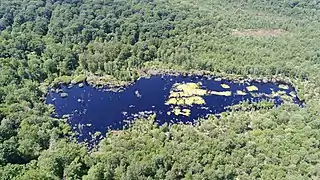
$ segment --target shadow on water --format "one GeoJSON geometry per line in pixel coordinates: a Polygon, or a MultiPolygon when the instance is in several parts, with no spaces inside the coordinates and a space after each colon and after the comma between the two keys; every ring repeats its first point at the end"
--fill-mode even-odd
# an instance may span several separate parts
{"type": "Polygon", "coordinates": [[[79,142],[93,142],[102,137],[109,129],[116,130],[122,129],[134,118],[152,114],[156,114],[156,121],[160,124],[167,122],[173,123],[180,122],[191,122],[200,117],[205,117],[209,114],[217,114],[226,111],[227,107],[237,104],[243,101],[254,102],[258,102],[262,100],[268,100],[273,101],[275,105],[279,105],[283,103],[285,97],[298,104],[301,104],[293,88],[289,86],[282,86],[272,83],[247,82],[237,83],[227,80],[200,78],[194,76],[190,77],[176,76],[164,76],[159,75],[148,78],[141,78],[133,84],[117,92],[106,89],[98,89],[86,84],[82,85],[75,85],[72,87],[65,85],[61,85],[61,91],[50,91],[46,99],[46,103],[54,105],[56,112],[55,116],[60,118],[69,115],[68,121],[79,142]],[[180,99],[189,98],[193,102],[189,105],[180,103],[183,101],[176,101],[178,95],[180,99]],[[181,90],[184,92],[179,92],[179,87],[176,83],[190,85],[188,90],[181,90]],[[170,104],[169,99],[173,97],[173,100],[170,104]],[[196,93],[204,93],[200,95],[196,95],[196,93]]]}

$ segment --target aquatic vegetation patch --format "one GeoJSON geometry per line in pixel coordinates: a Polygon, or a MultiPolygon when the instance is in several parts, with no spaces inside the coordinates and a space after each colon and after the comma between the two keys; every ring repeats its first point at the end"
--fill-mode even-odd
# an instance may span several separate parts
{"type": "Polygon", "coordinates": [[[266,96],[266,97],[270,96],[270,95],[262,93],[250,93],[251,96],[255,98],[266,96]]]}
{"type": "Polygon", "coordinates": [[[136,97],[141,98],[142,96],[138,90],[136,90],[135,93],[136,97]]]}
{"type": "Polygon", "coordinates": [[[279,97],[285,101],[290,102],[294,102],[294,100],[297,96],[293,93],[291,91],[288,95],[286,92],[286,91],[279,91],[275,92],[272,92],[272,97],[270,98],[279,97]]]}
{"type": "MultiPolygon", "coordinates": [[[[171,91],[170,92],[169,98],[165,103],[165,105],[174,105],[172,110],[172,113],[177,116],[180,115],[186,116],[190,116],[192,110],[188,109],[181,109],[181,107],[197,105],[202,105],[207,104],[202,96],[209,95],[208,90],[202,89],[201,88],[201,83],[175,83],[172,87],[171,91]]],[[[171,115],[171,111],[167,112],[167,115],[171,115]]]]}
{"type": "Polygon", "coordinates": [[[205,104],[205,100],[200,96],[208,95],[208,91],[200,88],[200,84],[198,83],[177,83],[175,84],[174,84],[170,93],[168,101],[164,104],[169,105],[184,105],[191,106],[194,104],[198,105],[202,105],[205,104]]]}
{"type": "Polygon", "coordinates": [[[238,95],[243,96],[247,95],[247,93],[243,91],[239,90],[237,90],[236,93],[238,95]]]}
{"type": "Polygon", "coordinates": [[[190,116],[191,112],[191,110],[189,109],[181,109],[177,107],[175,107],[172,111],[176,116],[181,115],[186,116],[190,116]]]}
{"type": "MultiPolygon", "coordinates": [[[[194,104],[199,105],[203,105],[205,104],[205,100],[201,97],[198,96],[195,96],[191,97],[185,98],[185,103],[183,104],[188,105],[190,106],[194,104]]],[[[182,103],[181,105],[183,105],[182,103]]]]}
{"type": "Polygon", "coordinates": [[[203,96],[207,94],[207,90],[202,89],[200,88],[200,84],[194,83],[187,83],[183,84],[177,83],[173,85],[173,91],[170,92],[171,97],[179,97],[196,96],[203,96]]]}
{"type": "Polygon", "coordinates": [[[264,97],[272,99],[275,99],[277,97],[282,99],[283,101],[288,102],[294,102],[294,100],[296,97],[295,93],[293,91],[289,93],[286,93],[288,92],[282,90],[276,91],[274,91],[273,88],[271,94],[263,93],[250,93],[252,96],[257,98],[258,97],[264,97]]]}
{"type": "Polygon", "coordinates": [[[281,89],[288,90],[289,88],[289,86],[284,84],[280,84],[278,87],[281,89]]]}
{"type": "Polygon", "coordinates": [[[288,94],[291,96],[295,98],[297,97],[297,94],[293,91],[292,91],[288,94]]]}
{"type": "Polygon", "coordinates": [[[231,96],[232,94],[232,92],[230,91],[221,91],[223,92],[216,91],[212,91],[209,93],[213,95],[224,96],[231,96]]]}
{"type": "Polygon", "coordinates": [[[61,97],[64,98],[68,97],[68,94],[63,92],[63,93],[60,94],[61,97]]]}
{"type": "Polygon", "coordinates": [[[171,98],[176,97],[176,98],[181,97],[196,96],[203,96],[208,94],[207,90],[201,89],[192,89],[194,90],[190,90],[178,92],[171,92],[169,97],[171,98]]]}
{"type": "Polygon", "coordinates": [[[229,89],[231,87],[229,85],[225,84],[221,84],[221,87],[225,89],[229,89]]]}
{"type": "Polygon", "coordinates": [[[259,90],[258,87],[257,87],[253,85],[249,86],[247,86],[246,89],[250,92],[254,91],[258,91],[259,90]]]}
{"type": "Polygon", "coordinates": [[[293,102],[295,97],[296,96],[292,96],[289,92],[289,96],[286,92],[287,91],[272,91],[271,95],[269,95],[266,97],[272,98],[279,97],[283,100],[287,102],[293,102]]]}
{"type": "Polygon", "coordinates": [[[286,95],[286,91],[272,91],[271,96],[272,98],[276,97],[280,97],[284,95],[286,95]]]}
{"type": "Polygon", "coordinates": [[[198,96],[192,96],[190,97],[175,98],[171,98],[164,104],[169,105],[177,105],[181,106],[185,105],[189,106],[196,105],[201,105],[205,104],[205,100],[202,97],[198,96]]]}
{"type": "Polygon", "coordinates": [[[287,95],[288,94],[284,94],[280,96],[282,100],[283,99],[285,101],[289,102],[293,102],[294,101],[292,97],[287,95]]]}
{"type": "Polygon", "coordinates": [[[181,91],[187,91],[200,88],[198,84],[196,83],[183,83],[185,84],[181,83],[177,83],[173,85],[173,89],[174,88],[181,91]]]}
{"type": "Polygon", "coordinates": [[[174,105],[183,104],[183,100],[181,99],[175,98],[171,98],[164,104],[169,105],[174,105]],[[180,102],[181,100],[181,104],[180,102]]]}

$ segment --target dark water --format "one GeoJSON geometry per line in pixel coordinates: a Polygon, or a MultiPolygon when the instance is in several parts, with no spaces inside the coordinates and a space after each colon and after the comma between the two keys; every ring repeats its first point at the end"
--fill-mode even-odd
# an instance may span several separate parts
{"type": "Polygon", "coordinates": [[[254,84],[259,90],[257,92],[263,94],[272,94],[272,90],[276,92],[280,90],[292,98],[292,102],[299,103],[298,99],[293,95],[295,92],[293,88],[281,89],[276,84],[270,83],[260,83],[256,82],[246,83],[235,83],[225,80],[216,80],[204,78],[173,76],[162,76],[153,76],[149,79],[143,78],[119,92],[109,91],[106,89],[98,89],[86,84],[82,87],[75,85],[71,88],[62,84],[60,88],[69,95],[63,99],[60,93],[52,91],[48,93],[46,103],[53,104],[56,110],[56,116],[61,117],[64,115],[70,114],[68,122],[76,134],[78,141],[95,141],[102,136],[95,132],[100,132],[103,136],[109,129],[116,130],[121,129],[128,124],[126,120],[132,120],[136,117],[155,113],[157,122],[160,124],[167,122],[175,123],[176,122],[190,122],[200,117],[204,117],[209,114],[217,114],[226,111],[226,107],[233,105],[238,104],[242,101],[257,102],[263,99],[272,100],[276,106],[284,102],[280,96],[272,98],[262,95],[255,97],[245,88],[254,84]],[[175,83],[192,83],[197,83],[201,82],[201,89],[211,90],[223,92],[224,91],[232,91],[232,96],[210,95],[201,96],[205,101],[206,104],[202,105],[183,106],[184,109],[190,109],[190,116],[182,115],[177,115],[171,113],[173,108],[178,106],[164,104],[169,99],[170,91],[175,83]],[[237,95],[237,89],[247,93],[246,95],[237,95]],[[230,88],[223,88],[220,84],[228,84],[230,88]]]}

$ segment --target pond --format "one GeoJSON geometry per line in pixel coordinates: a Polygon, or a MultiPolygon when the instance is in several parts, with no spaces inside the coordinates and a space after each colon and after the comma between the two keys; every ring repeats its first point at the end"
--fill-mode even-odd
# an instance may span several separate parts
{"type": "Polygon", "coordinates": [[[160,124],[166,123],[189,122],[194,122],[194,120],[212,114],[218,114],[224,112],[231,106],[246,101],[250,103],[265,100],[271,101],[276,105],[280,105],[285,101],[289,101],[300,104],[300,102],[293,87],[282,84],[255,82],[244,82],[238,83],[218,78],[213,78],[190,76],[171,76],[156,75],[149,78],[141,78],[131,85],[117,91],[113,91],[107,88],[96,88],[85,83],[77,84],[72,86],[68,85],[61,85],[58,89],[48,92],[46,103],[54,105],[56,113],[55,117],[68,117],[67,121],[75,134],[76,139],[80,142],[97,142],[109,129],[114,130],[120,130],[126,127],[135,118],[152,114],[156,114],[156,121],[160,124]]]}

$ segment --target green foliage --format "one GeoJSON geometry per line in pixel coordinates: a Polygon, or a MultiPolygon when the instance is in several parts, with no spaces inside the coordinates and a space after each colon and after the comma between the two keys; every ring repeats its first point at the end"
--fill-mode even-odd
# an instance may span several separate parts
{"type": "Polygon", "coordinates": [[[319,51],[320,41],[320,14],[318,1],[263,1],[257,0],[243,1],[200,0],[196,1],[160,0],[122,0],[118,1],[106,0],[84,1],[80,0],[50,1],[1,0],[0,5],[0,179],[149,179],[320,179],[319,147],[320,55],[319,51]],[[156,126],[150,121],[139,121],[131,128],[103,140],[98,151],[89,153],[82,144],[75,144],[66,140],[65,135],[70,133],[70,128],[64,121],[51,118],[52,107],[43,104],[45,85],[51,83],[77,83],[86,80],[103,84],[136,80],[139,74],[151,69],[167,69],[184,71],[195,70],[207,70],[214,73],[247,77],[284,77],[296,85],[299,97],[305,102],[306,107],[300,108],[289,103],[276,109],[270,101],[254,104],[243,103],[240,107],[234,107],[238,112],[222,113],[219,120],[211,117],[195,126],[188,125],[156,126]]]}
{"type": "Polygon", "coordinates": [[[75,77],[74,77],[72,81],[70,82],[74,84],[75,84],[83,82],[87,79],[86,78],[84,75],[79,75],[75,77]]]}
{"type": "Polygon", "coordinates": [[[71,83],[73,78],[70,76],[61,76],[57,78],[55,78],[55,81],[54,79],[53,84],[59,84],[60,83],[67,84],[71,83]]]}
{"type": "Polygon", "coordinates": [[[311,125],[316,121],[306,110],[299,110],[300,115],[296,114],[297,106],[284,106],[278,109],[259,112],[233,112],[226,117],[212,118],[202,121],[194,127],[187,125],[177,125],[157,127],[153,125],[153,121],[140,120],[133,127],[119,134],[110,136],[103,142],[100,150],[92,155],[97,158],[96,164],[89,171],[90,176],[106,178],[111,177],[117,179],[123,178],[140,179],[179,179],[184,178],[225,179],[267,179],[271,177],[283,179],[288,179],[293,176],[303,178],[318,177],[314,164],[318,164],[319,152],[310,146],[318,147],[319,142],[317,138],[320,134],[316,127],[311,125]],[[104,176],[101,172],[109,172],[104,176]]]}

